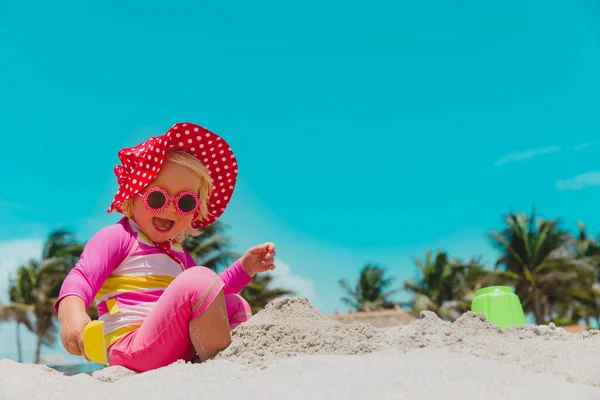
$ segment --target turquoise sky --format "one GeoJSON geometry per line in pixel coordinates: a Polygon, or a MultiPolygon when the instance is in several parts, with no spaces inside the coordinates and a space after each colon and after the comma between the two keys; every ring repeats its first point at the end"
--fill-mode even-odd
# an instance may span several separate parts
{"type": "MultiPolygon", "coordinates": [[[[0,134],[2,138],[0,209],[0,301],[6,299],[6,276],[19,262],[38,254],[41,239],[53,228],[69,226],[84,240],[120,216],[105,212],[117,188],[112,168],[118,161],[116,151],[162,133],[177,121],[194,121],[224,136],[239,158],[240,182],[224,218],[238,251],[267,240],[278,244],[280,282],[309,297],[324,313],[346,308],[338,300],[342,293],[336,281],[343,276],[354,281],[365,262],[383,263],[400,282],[415,273],[412,256],[423,256],[427,248],[449,250],[452,257],[482,254],[489,263],[495,257],[484,234],[502,226],[502,215],[511,210],[528,211],[534,202],[542,216],[562,218],[570,228],[580,219],[599,230],[600,167],[597,160],[600,92],[600,6],[592,0],[487,2],[434,0],[427,2],[372,1],[234,2],[49,2],[0,0],[0,134]]],[[[14,328],[3,324],[0,336],[11,337],[14,328]]],[[[12,356],[13,349],[5,343],[0,356],[12,356]]]]}

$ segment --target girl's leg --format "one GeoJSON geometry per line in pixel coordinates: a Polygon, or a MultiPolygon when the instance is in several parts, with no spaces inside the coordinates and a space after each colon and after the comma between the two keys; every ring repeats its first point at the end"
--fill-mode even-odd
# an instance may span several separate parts
{"type": "Polygon", "coordinates": [[[233,329],[240,324],[248,320],[252,315],[252,311],[250,306],[244,298],[237,294],[226,294],[225,297],[225,303],[226,305],[230,328],[233,329]]]}
{"type": "Polygon", "coordinates": [[[197,351],[203,361],[227,347],[231,341],[229,323],[223,290],[224,284],[216,273],[206,267],[193,267],[183,272],[167,287],[146,319],[139,328],[122,338],[109,349],[109,364],[120,365],[136,371],[141,372],[162,367],[179,360],[191,361],[197,351]]]}
{"type": "Polygon", "coordinates": [[[227,348],[231,343],[231,336],[227,312],[224,295],[222,290],[220,290],[214,302],[202,313],[196,318],[192,319],[189,323],[189,332],[192,344],[198,356],[200,362],[205,361],[215,356],[218,352],[227,348]]]}

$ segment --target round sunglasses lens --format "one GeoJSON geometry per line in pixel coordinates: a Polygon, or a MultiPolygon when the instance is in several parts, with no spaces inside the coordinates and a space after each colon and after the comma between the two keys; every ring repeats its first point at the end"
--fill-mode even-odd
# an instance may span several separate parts
{"type": "Polygon", "coordinates": [[[165,197],[162,192],[155,191],[150,194],[147,198],[147,202],[150,207],[154,209],[158,209],[162,207],[165,203],[165,197]]]}
{"type": "Polygon", "coordinates": [[[186,194],[179,199],[178,205],[181,211],[185,212],[189,212],[193,211],[196,207],[196,200],[193,195],[186,194]]]}

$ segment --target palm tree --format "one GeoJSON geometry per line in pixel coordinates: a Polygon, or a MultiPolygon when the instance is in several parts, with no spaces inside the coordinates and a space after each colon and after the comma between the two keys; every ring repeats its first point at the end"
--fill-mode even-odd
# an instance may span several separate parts
{"type": "Polygon", "coordinates": [[[578,233],[577,237],[573,239],[572,245],[574,253],[574,257],[577,259],[586,259],[593,262],[595,267],[600,267],[600,243],[598,243],[598,239],[594,238],[588,236],[586,227],[583,222],[579,221],[577,224],[578,228],[578,233]]]}
{"type": "Polygon", "coordinates": [[[489,286],[502,284],[504,280],[502,276],[494,271],[485,268],[481,258],[477,257],[471,259],[465,263],[458,259],[453,261],[461,266],[458,282],[458,291],[459,297],[468,304],[466,311],[471,308],[471,303],[477,290],[489,286]]]}
{"type": "Polygon", "coordinates": [[[296,294],[292,291],[287,289],[275,288],[270,288],[273,279],[272,275],[266,273],[264,274],[256,275],[250,284],[249,284],[240,292],[240,296],[247,300],[250,305],[253,314],[255,314],[266,306],[270,302],[278,297],[296,294]]]}
{"type": "Polygon", "coordinates": [[[221,268],[229,266],[242,255],[230,250],[231,246],[231,240],[227,237],[223,235],[226,227],[222,222],[218,221],[203,229],[202,235],[188,238],[182,243],[183,247],[187,250],[195,261],[197,265],[201,265],[211,269],[217,271],[221,268]]]}
{"type": "Polygon", "coordinates": [[[572,285],[575,281],[588,279],[591,270],[580,263],[575,262],[567,250],[571,242],[571,237],[568,232],[561,229],[558,220],[537,219],[533,209],[530,218],[525,215],[512,212],[505,216],[506,228],[500,232],[490,232],[489,236],[494,244],[502,253],[496,264],[496,269],[502,266],[503,270],[499,272],[506,280],[506,282],[515,285],[516,294],[520,297],[526,312],[531,312],[535,318],[536,324],[543,324],[553,319],[553,306],[561,299],[568,300],[564,292],[574,289],[572,285]]]}
{"type": "Polygon", "coordinates": [[[544,313],[546,320],[554,322],[557,326],[579,324],[581,320],[585,320],[589,327],[591,318],[595,318],[598,323],[598,294],[594,286],[592,270],[585,274],[577,270],[571,270],[569,271],[555,271],[551,273],[543,275],[541,279],[545,287],[545,292],[547,296],[547,302],[544,306],[544,313]]]}
{"type": "Polygon", "coordinates": [[[24,305],[28,303],[31,296],[31,287],[24,268],[18,268],[16,280],[9,277],[10,285],[9,292],[11,304],[0,306],[0,313],[16,322],[16,336],[18,357],[18,361],[22,363],[22,349],[20,333],[20,325],[24,325],[30,332],[35,332],[35,327],[31,320],[28,307],[24,305]]]}
{"type": "Polygon", "coordinates": [[[600,288],[598,284],[600,276],[600,245],[596,238],[588,236],[586,227],[584,223],[578,221],[578,235],[572,238],[572,242],[569,249],[575,263],[590,273],[575,275],[568,285],[562,285],[557,289],[562,291],[563,296],[568,299],[568,304],[557,306],[562,310],[557,314],[563,316],[559,321],[553,320],[557,325],[562,324],[576,324],[581,319],[585,320],[587,325],[590,326],[590,319],[594,318],[599,326],[600,324],[600,288]],[[568,292],[564,291],[568,288],[568,292]]]}
{"type": "Polygon", "coordinates": [[[35,333],[36,339],[34,362],[39,364],[42,345],[52,345],[55,341],[57,330],[53,305],[59,293],[62,282],[80,255],[83,249],[83,244],[77,242],[68,230],[57,230],[50,233],[44,245],[40,261],[31,260],[25,265],[18,268],[16,281],[10,287],[11,305],[3,307],[5,314],[11,313],[13,319],[17,318],[35,333]],[[33,322],[28,322],[30,317],[35,317],[33,322]]]}
{"type": "MultiPolygon", "coordinates": [[[[13,304],[0,304],[0,322],[12,321],[16,321],[16,341],[18,362],[23,363],[22,351],[21,334],[20,328],[23,324],[30,332],[34,332],[34,327],[29,315],[28,308],[23,307],[19,304],[13,304]]],[[[11,301],[15,301],[12,295],[12,289],[11,292],[11,301]]]]}
{"type": "Polygon", "coordinates": [[[473,259],[466,263],[459,260],[450,260],[446,252],[437,251],[433,260],[431,252],[427,249],[424,261],[416,257],[414,259],[420,273],[418,280],[412,279],[406,279],[404,283],[405,290],[413,293],[413,299],[409,304],[414,314],[426,310],[433,311],[441,318],[453,321],[470,309],[472,300],[477,289],[495,282],[498,278],[489,271],[484,269],[479,259],[473,259]]]}
{"type": "Polygon", "coordinates": [[[388,299],[393,295],[402,289],[394,289],[388,290],[395,280],[395,278],[386,276],[386,269],[377,265],[371,264],[366,264],[361,270],[359,278],[353,289],[347,279],[340,279],[339,283],[348,295],[341,298],[342,301],[357,311],[362,311],[379,309],[384,308],[393,308],[393,303],[388,299]]]}

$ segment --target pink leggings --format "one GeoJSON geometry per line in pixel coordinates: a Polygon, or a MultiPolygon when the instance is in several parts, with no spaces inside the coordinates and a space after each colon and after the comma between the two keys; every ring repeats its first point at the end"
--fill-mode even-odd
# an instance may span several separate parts
{"type": "MultiPolygon", "coordinates": [[[[167,287],[146,319],[139,328],[129,333],[111,346],[108,352],[109,365],[120,365],[138,372],[142,372],[168,365],[179,360],[192,361],[195,355],[195,351],[189,335],[189,322],[200,315],[212,304],[219,292],[223,290],[224,284],[218,275],[210,269],[203,267],[193,267],[183,272],[167,287]]],[[[225,294],[225,300],[230,326],[246,321],[251,317],[251,310],[246,300],[237,294],[225,294]]]]}

